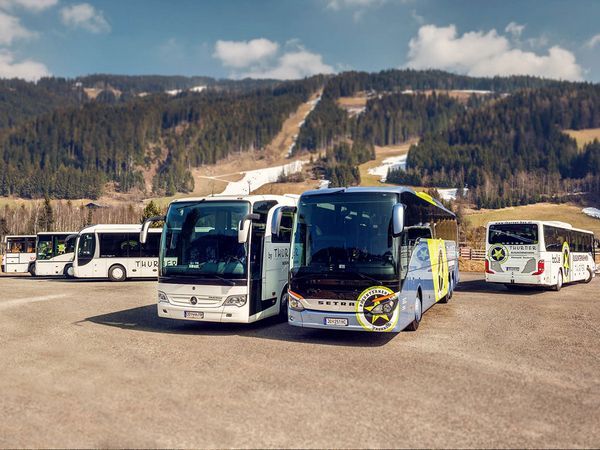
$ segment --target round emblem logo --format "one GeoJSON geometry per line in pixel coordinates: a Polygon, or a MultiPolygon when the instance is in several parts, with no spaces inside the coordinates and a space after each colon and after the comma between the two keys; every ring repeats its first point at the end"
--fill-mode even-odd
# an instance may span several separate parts
{"type": "Polygon", "coordinates": [[[503,263],[507,260],[509,255],[508,250],[504,245],[500,244],[496,244],[489,249],[488,255],[491,260],[499,263],[503,263]]]}
{"type": "Polygon", "coordinates": [[[192,305],[196,305],[198,301],[196,297],[194,295],[192,298],[191,296],[190,302],[192,305]]]}
{"type": "Polygon", "coordinates": [[[363,328],[369,331],[389,331],[393,329],[397,322],[399,317],[398,296],[389,288],[382,286],[369,287],[361,293],[356,302],[356,313],[357,319],[363,328]]]}

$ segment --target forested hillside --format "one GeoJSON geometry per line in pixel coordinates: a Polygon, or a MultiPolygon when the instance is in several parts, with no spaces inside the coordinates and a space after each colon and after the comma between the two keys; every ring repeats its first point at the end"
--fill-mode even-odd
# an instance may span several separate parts
{"type": "Polygon", "coordinates": [[[323,82],[318,76],[311,79],[297,82],[279,83],[273,88],[235,92],[222,92],[184,93],[178,96],[154,95],[115,105],[91,102],[77,108],[58,109],[53,112],[22,123],[0,134],[0,195],[14,195],[26,197],[54,196],[60,198],[98,197],[106,181],[115,181],[121,191],[143,186],[141,170],[166,153],[166,158],[161,160],[154,187],[169,194],[179,191],[186,192],[194,186],[188,168],[202,164],[212,163],[232,152],[239,152],[262,147],[278,132],[285,118],[323,82]]]}
{"type": "Polygon", "coordinates": [[[454,123],[445,130],[425,134],[418,146],[413,147],[409,153],[406,172],[398,170],[387,179],[391,181],[429,186],[467,186],[473,190],[474,199],[481,206],[496,207],[542,200],[566,190],[561,183],[567,180],[582,191],[595,182],[587,177],[597,177],[600,173],[597,143],[588,145],[579,153],[575,140],[564,134],[563,129],[600,128],[600,86],[585,84],[566,84],[533,90],[520,91],[501,100],[469,110],[458,116],[454,123]]]}

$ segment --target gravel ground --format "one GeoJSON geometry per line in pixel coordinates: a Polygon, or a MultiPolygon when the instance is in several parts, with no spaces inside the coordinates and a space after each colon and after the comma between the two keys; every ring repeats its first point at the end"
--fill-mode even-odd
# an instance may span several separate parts
{"type": "Polygon", "coordinates": [[[533,290],[514,292],[484,284],[480,275],[466,274],[451,303],[436,305],[426,313],[417,333],[379,334],[305,330],[272,321],[248,325],[197,324],[158,319],[155,312],[155,283],[143,281],[121,283],[58,280],[0,276],[0,447],[596,447],[600,445],[600,280],[566,287],[559,293],[533,290]]]}

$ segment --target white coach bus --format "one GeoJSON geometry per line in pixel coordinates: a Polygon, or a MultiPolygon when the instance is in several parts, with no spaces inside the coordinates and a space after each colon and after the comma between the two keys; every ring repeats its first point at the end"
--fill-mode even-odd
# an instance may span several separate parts
{"type": "Polygon", "coordinates": [[[77,232],[41,232],[37,234],[36,249],[36,259],[34,269],[31,274],[35,276],[69,276],[68,272],[71,268],[73,259],[75,242],[77,232]]]}
{"type": "Polygon", "coordinates": [[[33,271],[36,257],[36,235],[10,235],[5,237],[4,241],[5,247],[5,253],[2,259],[2,271],[6,273],[25,273],[33,271]]]}
{"type": "Polygon", "coordinates": [[[293,213],[298,196],[262,195],[232,196],[214,195],[207,197],[174,200],[169,206],[166,216],[147,219],[140,241],[144,242],[146,230],[153,221],[165,220],[161,242],[157,307],[159,317],[204,321],[248,323],[279,314],[287,318],[287,280],[289,264],[289,251],[293,213]],[[281,207],[280,232],[277,236],[272,235],[272,216],[281,207]]]}
{"type": "Polygon", "coordinates": [[[289,293],[289,324],[302,327],[379,332],[398,332],[404,329],[416,330],[424,312],[438,302],[445,303],[450,299],[459,280],[457,252],[457,221],[455,215],[428,194],[403,187],[354,187],[315,190],[303,193],[300,198],[294,223],[289,293]]]}
{"type": "Polygon", "coordinates": [[[509,287],[517,285],[529,285],[553,287],[556,291],[560,290],[564,283],[579,281],[589,282],[595,275],[595,262],[594,236],[592,232],[573,228],[569,223],[550,221],[500,221],[487,223],[487,239],[486,248],[485,277],[487,282],[502,283],[509,287]]]}
{"type": "Polygon", "coordinates": [[[133,224],[103,224],[86,227],[79,232],[75,246],[75,257],[73,261],[73,276],[77,278],[108,278],[112,281],[123,281],[129,278],[149,278],[158,276],[158,257],[161,229],[150,229],[146,243],[141,244],[139,240],[142,226],[133,224]]]}

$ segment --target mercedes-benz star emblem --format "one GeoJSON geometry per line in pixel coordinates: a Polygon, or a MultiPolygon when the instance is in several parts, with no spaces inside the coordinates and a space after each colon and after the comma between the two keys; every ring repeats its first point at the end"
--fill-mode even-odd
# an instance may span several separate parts
{"type": "Polygon", "coordinates": [[[192,305],[196,305],[198,301],[196,297],[191,297],[190,302],[192,305]]]}

